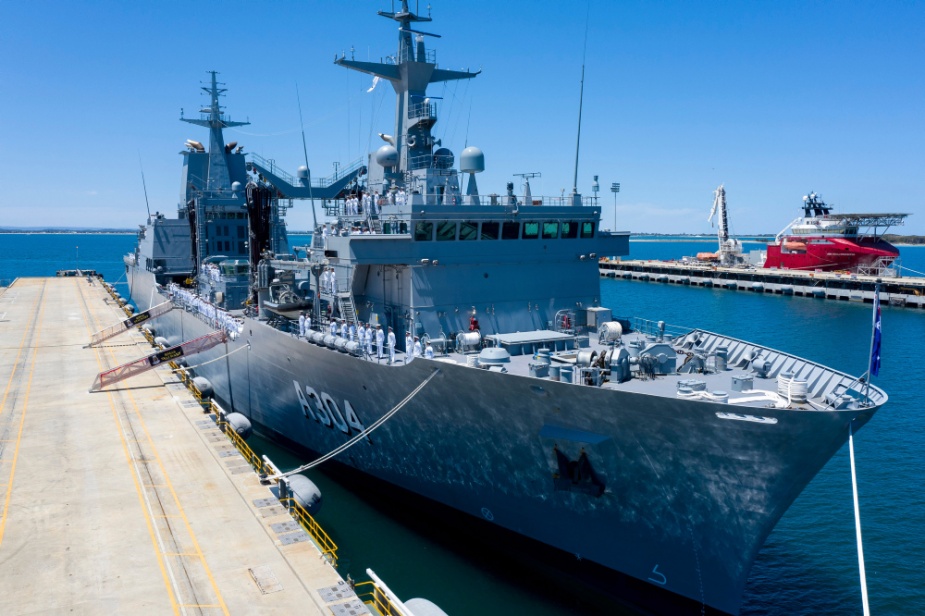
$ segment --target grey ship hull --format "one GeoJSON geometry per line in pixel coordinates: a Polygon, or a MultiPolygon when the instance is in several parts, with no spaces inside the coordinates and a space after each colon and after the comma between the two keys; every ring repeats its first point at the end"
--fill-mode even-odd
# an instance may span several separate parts
{"type": "MultiPolygon", "coordinates": [[[[347,403],[362,426],[369,426],[401,401],[439,367],[440,373],[366,442],[360,442],[336,459],[345,465],[465,513],[690,599],[697,605],[737,614],[743,588],[754,558],[775,524],[810,480],[846,441],[849,421],[862,426],[877,409],[821,412],[763,409],[762,415],[777,419],[776,425],[719,419],[716,414],[729,406],[550,382],[421,359],[402,365],[376,364],[303,341],[248,318],[242,336],[228,344],[231,351],[249,343],[250,348],[196,370],[211,381],[220,400],[265,427],[310,450],[325,453],[341,445],[359,430],[346,424],[347,403]],[[608,489],[602,497],[554,489],[555,447],[574,460],[583,449],[608,489]],[[303,407],[299,392],[314,390],[329,410],[303,407]]],[[[212,329],[193,315],[176,310],[154,322],[158,333],[172,341],[192,338],[212,329]]],[[[153,276],[131,267],[132,295],[140,310],[165,299],[152,292],[153,276]]],[[[226,353],[222,346],[195,360],[196,365],[226,353]]]]}

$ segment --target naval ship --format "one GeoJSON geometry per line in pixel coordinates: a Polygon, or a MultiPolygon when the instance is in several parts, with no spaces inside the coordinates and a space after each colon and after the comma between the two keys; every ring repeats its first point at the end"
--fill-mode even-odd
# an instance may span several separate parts
{"type": "Polygon", "coordinates": [[[478,72],[441,69],[417,24],[432,19],[411,11],[404,0],[398,10],[378,14],[398,24],[398,50],[378,63],[337,56],[334,64],[387,81],[396,93],[396,126],[370,156],[333,176],[317,179],[303,166],[294,176],[224,140],[224,129],[245,124],[231,120],[220,103],[225,90],[215,76],[203,88],[211,99],[196,118],[180,119],[208,130],[208,145],[189,139],[182,154],[181,197],[176,215],[155,213],[140,227],[137,248],[124,258],[132,299],[140,311],[169,300],[179,307],[153,322],[157,337],[172,345],[224,328],[229,341],[197,357],[195,372],[209,381],[221,405],[245,415],[264,433],[318,456],[342,449],[333,461],[353,474],[458,511],[461,517],[569,560],[579,575],[594,567],[613,575],[614,588],[634,602],[677,613],[737,613],[751,564],[778,520],[827,461],[888,399],[882,390],[855,377],[788,353],[705,330],[676,327],[644,318],[616,315],[602,303],[598,259],[628,254],[628,233],[602,230],[599,204],[577,192],[551,198],[532,195],[525,177],[524,190],[481,193],[475,177],[486,168],[484,152],[468,146],[458,156],[433,136],[440,105],[426,94],[429,84],[475,78],[478,72]],[[308,246],[289,246],[284,217],[297,199],[324,210],[308,246]],[[379,349],[376,330],[395,334],[394,353],[379,349]],[[299,316],[310,317],[308,328],[299,330],[299,316]]]}

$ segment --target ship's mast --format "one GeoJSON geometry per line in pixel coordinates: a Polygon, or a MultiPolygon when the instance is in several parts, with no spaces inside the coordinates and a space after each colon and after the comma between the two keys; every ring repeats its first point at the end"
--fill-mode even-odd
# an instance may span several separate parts
{"type": "Polygon", "coordinates": [[[412,29],[412,23],[433,21],[430,16],[425,17],[415,14],[409,9],[407,0],[402,0],[400,12],[378,11],[379,15],[396,21],[400,24],[397,54],[380,63],[357,61],[344,55],[335,59],[335,64],[384,79],[389,81],[395,90],[397,99],[395,129],[393,144],[400,156],[399,171],[407,171],[415,167],[411,164],[416,160],[428,160],[433,152],[434,140],[431,134],[431,128],[436,121],[435,107],[425,98],[428,84],[475,77],[479,72],[438,69],[434,53],[428,53],[424,44],[424,36],[440,37],[438,35],[412,29]]]}
{"type": "Polygon", "coordinates": [[[185,118],[181,116],[181,120],[193,124],[209,128],[210,134],[208,176],[205,180],[205,189],[209,191],[220,191],[230,189],[230,176],[226,159],[225,145],[222,132],[224,128],[249,125],[249,122],[237,122],[228,120],[223,115],[219,100],[220,96],[226,92],[227,88],[220,88],[221,83],[217,81],[217,71],[209,71],[212,83],[208,86],[202,86],[202,90],[210,94],[210,103],[208,107],[203,107],[200,112],[208,115],[200,119],[185,118]]]}

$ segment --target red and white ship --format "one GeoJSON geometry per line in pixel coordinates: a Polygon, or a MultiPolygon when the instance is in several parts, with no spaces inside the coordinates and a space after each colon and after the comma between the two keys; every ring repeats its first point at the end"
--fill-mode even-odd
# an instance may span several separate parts
{"type": "Polygon", "coordinates": [[[859,273],[877,273],[889,267],[899,256],[899,250],[881,237],[891,225],[901,225],[908,214],[890,213],[832,214],[833,206],[826,204],[817,193],[811,193],[804,197],[804,214],[787,225],[767,247],[767,254],[764,267],[772,268],[802,270],[847,271],[859,273]]]}

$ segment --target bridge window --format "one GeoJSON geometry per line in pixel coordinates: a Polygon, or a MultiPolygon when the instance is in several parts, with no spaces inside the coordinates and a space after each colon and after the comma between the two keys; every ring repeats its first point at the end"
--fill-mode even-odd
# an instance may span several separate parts
{"type": "Polygon", "coordinates": [[[502,239],[507,240],[518,239],[520,235],[520,223],[516,222],[504,222],[502,226],[502,239]]]}
{"type": "Polygon", "coordinates": [[[456,239],[456,231],[457,223],[445,221],[437,224],[437,241],[452,241],[456,239]]]}
{"type": "Polygon", "coordinates": [[[581,223],[581,233],[580,237],[583,239],[588,239],[594,237],[594,231],[595,223],[590,221],[586,221],[581,223]]]}
{"type": "Polygon", "coordinates": [[[483,222],[481,225],[481,231],[480,240],[497,240],[499,237],[499,228],[500,226],[498,222],[483,222]]]}
{"type": "Polygon", "coordinates": [[[468,222],[461,222],[459,226],[459,240],[475,240],[478,236],[478,222],[468,222]]]}
{"type": "Polygon", "coordinates": [[[537,239],[539,236],[539,222],[535,221],[528,221],[523,224],[523,239],[537,239]]]}
{"type": "Polygon", "coordinates": [[[542,239],[556,239],[558,236],[559,223],[554,221],[547,221],[542,223],[542,239]]]}
{"type": "Polygon", "coordinates": [[[415,241],[429,241],[433,239],[433,223],[424,221],[416,223],[414,237],[415,241]]]}
{"type": "Polygon", "coordinates": [[[562,232],[561,237],[565,239],[573,239],[577,237],[578,227],[578,223],[574,221],[562,222],[562,232]]]}

